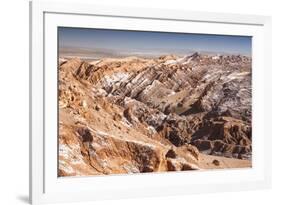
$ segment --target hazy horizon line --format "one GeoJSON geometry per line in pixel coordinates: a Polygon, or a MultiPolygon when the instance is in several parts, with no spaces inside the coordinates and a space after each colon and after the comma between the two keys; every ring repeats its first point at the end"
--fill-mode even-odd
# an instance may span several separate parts
{"type": "Polygon", "coordinates": [[[61,47],[63,48],[59,48],[59,57],[67,57],[65,58],[73,57],[78,57],[88,59],[93,59],[108,58],[113,57],[118,58],[135,56],[138,57],[146,57],[150,58],[155,57],[159,57],[165,55],[173,55],[182,56],[189,55],[193,53],[197,52],[204,55],[239,55],[244,56],[251,57],[251,54],[247,54],[236,52],[231,53],[229,52],[207,51],[201,50],[183,49],[179,49],[176,53],[176,51],[167,51],[155,49],[155,50],[151,49],[147,50],[137,49],[120,49],[120,50],[104,48],[99,48],[79,47],[81,48],[75,47],[61,47]]]}

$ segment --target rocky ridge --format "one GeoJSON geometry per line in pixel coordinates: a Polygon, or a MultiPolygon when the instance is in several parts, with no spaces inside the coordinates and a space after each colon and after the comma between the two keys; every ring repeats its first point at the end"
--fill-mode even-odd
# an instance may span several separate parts
{"type": "Polygon", "coordinates": [[[60,59],[59,66],[59,176],[70,176],[108,174],[170,171],[193,170],[211,168],[226,168],[251,167],[251,58],[238,55],[206,55],[195,53],[189,56],[179,57],[173,55],[169,56],[162,56],[157,59],[143,59],[134,57],[119,59],[103,59],[91,62],[86,62],[79,59],[60,59]]]}

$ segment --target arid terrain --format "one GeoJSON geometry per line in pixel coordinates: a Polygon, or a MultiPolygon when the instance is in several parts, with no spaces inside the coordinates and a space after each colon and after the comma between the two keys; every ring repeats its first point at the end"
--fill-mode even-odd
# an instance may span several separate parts
{"type": "Polygon", "coordinates": [[[123,58],[104,58],[93,61],[84,61],[78,58],[66,58],[60,57],[59,62],[58,102],[59,110],[59,176],[79,176],[155,172],[251,167],[252,144],[251,129],[251,57],[239,55],[222,55],[193,53],[185,56],[167,55],[156,58],[127,57],[123,58]]]}

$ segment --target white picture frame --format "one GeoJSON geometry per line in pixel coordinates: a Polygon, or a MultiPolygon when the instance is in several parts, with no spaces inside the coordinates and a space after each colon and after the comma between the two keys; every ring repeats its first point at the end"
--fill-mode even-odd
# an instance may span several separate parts
{"type": "Polygon", "coordinates": [[[198,193],[226,191],[237,191],[253,189],[267,188],[271,187],[271,18],[263,16],[245,15],[219,13],[195,12],[180,10],[145,9],[101,6],[88,4],[39,1],[30,2],[30,203],[39,204],[54,202],[71,202],[78,201],[135,197],[159,196],[198,193]],[[146,174],[88,177],[66,178],[62,179],[57,177],[57,70],[57,26],[123,29],[154,31],[185,32],[234,35],[248,35],[253,37],[253,46],[252,50],[253,66],[253,167],[248,169],[238,169],[206,171],[146,174]]]}

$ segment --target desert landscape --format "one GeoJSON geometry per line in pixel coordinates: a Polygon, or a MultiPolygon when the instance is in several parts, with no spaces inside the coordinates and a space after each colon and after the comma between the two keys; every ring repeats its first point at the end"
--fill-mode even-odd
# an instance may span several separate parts
{"type": "Polygon", "coordinates": [[[177,171],[220,169],[231,168],[248,168],[252,166],[251,99],[251,56],[236,54],[219,54],[203,52],[191,52],[185,55],[177,54],[171,54],[156,56],[100,56],[92,59],[81,56],[68,56],[64,53],[60,53],[58,61],[58,68],[59,72],[58,87],[59,127],[58,176],[82,176],[177,171]]]}

